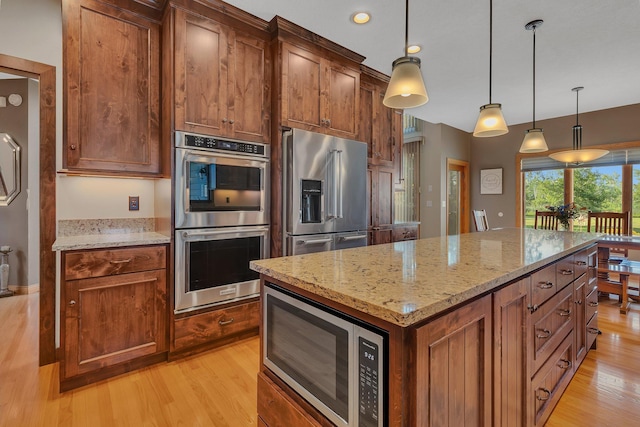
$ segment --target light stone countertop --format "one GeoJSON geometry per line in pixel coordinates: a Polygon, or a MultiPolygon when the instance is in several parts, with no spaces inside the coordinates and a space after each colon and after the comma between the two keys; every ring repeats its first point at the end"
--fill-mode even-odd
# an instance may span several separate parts
{"type": "Polygon", "coordinates": [[[542,267],[599,240],[599,234],[510,228],[452,236],[431,238],[328,252],[252,261],[251,268],[273,278],[403,327],[409,326],[542,267]]]}
{"type": "Polygon", "coordinates": [[[52,246],[52,250],[57,251],[118,247],[144,245],[165,244],[170,242],[170,237],[164,235],[156,232],[143,232],[139,233],[107,234],[68,236],[58,237],[52,246]]]}
{"type": "Polygon", "coordinates": [[[155,220],[151,218],[110,218],[106,219],[92,219],[58,220],[58,236],[52,247],[52,251],[59,251],[116,247],[161,244],[165,244],[170,242],[169,236],[155,232],[155,220]]]}

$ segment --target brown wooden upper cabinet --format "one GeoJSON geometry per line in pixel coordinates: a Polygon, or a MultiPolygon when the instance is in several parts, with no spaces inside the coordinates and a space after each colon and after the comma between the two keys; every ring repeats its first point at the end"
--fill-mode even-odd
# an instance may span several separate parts
{"type": "Polygon", "coordinates": [[[282,124],[288,126],[353,139],[357,139],[357,124],[359,119],[360,85],[360,71],[328,59],[316,53],[292,45],[288,43],[282,43],[282,124]]]}
{"type": "Polygon", "coordinates": [[[197,16],[180,9],[175,9],[175,48],[174,52],[175,82],[175,129],[242,140],[268,143],[270,139],[270,62],[265,41],[205,17],[197,16]]]}
{"type": "Polygon", "coordinates": [[[384,106],[383,101],[388,81],[388,77],[380,75],[380,78],[374,78],[370,74],[379,74],[373,70],[369,70],[369,74],[363,73],[361,81],[360,92],[359,120],[358,139],[368,143],[368,161],[370,165],[379,165],[394,168],[399,180],[399,168],[401,157],[402,133],[402,110],[395,110],[384,106]]]}
{"type": "Polygon", "coordinates": [[[64,41],[64,89],[66,97],[65,116],[65,146],[63,154],[63,167],[70,171],[94,174],[112,174],[136,176],[157,175],[161,174],[159,120],[160,28],[158,23],[139,15],[93,0],[63,1],[64,41]]]}

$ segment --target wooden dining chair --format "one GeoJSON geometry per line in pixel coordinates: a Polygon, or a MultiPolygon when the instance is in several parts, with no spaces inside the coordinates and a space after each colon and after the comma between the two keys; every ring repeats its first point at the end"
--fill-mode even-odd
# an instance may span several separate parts
{"type": "Polygon", "coordinates": [[[476,230],[479,232],[484,231],[488,231],[489,229],[488,221],[487,217],[486,210],[473,210],[473,218],[476,230]]]}
{"type": "MultiPolygon", "coordinates": [[[[629,210],[624,212],[588,212],[587,225],[587,232],[594,232],[620,236],[625,235],[629,235],[630,213],[629,210]]],[[[609,252],[625,258],[628,256],[628,250],[623,248],[610,248],[609,252]]]]}
{"type": "Polygon", "coordinates": [[[551,211],[540,211],[536,210],[535,214],[534,227],[535,229],[558,230],[558,219],[555,212],[551,211]]]}

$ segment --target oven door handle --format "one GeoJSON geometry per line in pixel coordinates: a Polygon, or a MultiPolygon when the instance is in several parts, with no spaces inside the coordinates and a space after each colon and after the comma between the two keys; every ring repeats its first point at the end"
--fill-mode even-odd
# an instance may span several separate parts
{"type": "Polygon", "coordinates": [[[219,236],[226,235],[230,235],[242,233],[242,234],[247,236],[252,235],[262,235],[269,227],[263,227],[265,228],[237,229],[224,229],[218,230],[196,231],[182,231],[182,237],[185,239],[190,239],[198,237],[219,236]]]}

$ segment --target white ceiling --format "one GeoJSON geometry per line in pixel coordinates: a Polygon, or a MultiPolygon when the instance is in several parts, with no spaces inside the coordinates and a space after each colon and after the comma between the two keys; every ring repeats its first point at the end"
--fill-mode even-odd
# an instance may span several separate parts
{"type": "MultiPolygon", "coordinates": [[[[492,102],[502,103],[507,124],[529,123],[532,119],[532,32],[524,29],[525,24],[535,19],[543,19],[544,23],[536,32],[536,120],[575,114],[575,95],[570,89],[579,85],[586,88],[580,94],[580,112],[599,110],[618,106],[640,103],[640,0],[494,0],[493,75],[492,102]]],[[[424,48],[419,54],[430,100],[426,105],[408,111],[412,114],[433,123],[444,123],[466,131],[473,131],[480,105],[488,103],[489,60],[489,0],[411,0],[409,7],[409,43],[421,44],[424,48]]],[[[367,57],[364,64],[390,75],[392,61],[404,53],[404,0],[224,0],[265,20],[269,20],[276,14],[367,57]],[[367,25],[357,26],[349,20],[354,11],[367,10],[373,17],[367,25]]]]}

